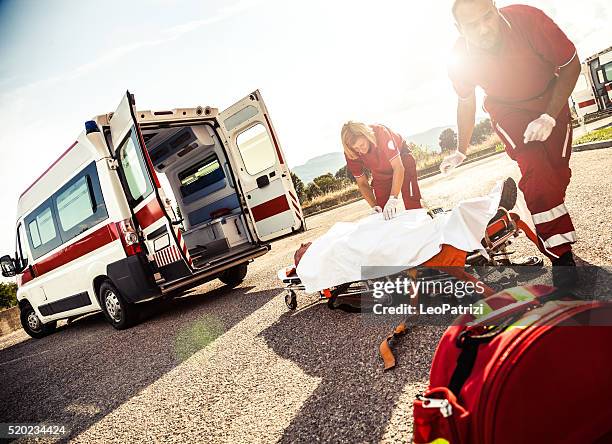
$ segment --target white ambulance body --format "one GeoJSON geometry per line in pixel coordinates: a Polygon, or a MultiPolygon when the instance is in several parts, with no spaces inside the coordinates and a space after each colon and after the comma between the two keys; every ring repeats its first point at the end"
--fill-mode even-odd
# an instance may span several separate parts
{"type": "Polygon", "coordinates": [[[586,123],[612,114],[612,46],[586,59],[582,66],[581,73],[571,97],[576,115],[580,123],[586,123]]]}
{"type": "Polygon", "coordinates": [[[138,303],[192,287],[217,277],[229,285],[237,285],[245,276],[248,262],[270,250],[269,241],[304,229],[304,218],[281,147],[260,93],[256,91],[223,112],[210,107],[177,109],[159,112],[135,111],[133,97],[128,91],[115,112],[100,116],[86,123],[86,128],[68,149],[19,199],[16,232],[16,251],[14,257],[5,256],[0,259],[4,276],[17,276],[22,325],[32,337],[42,337],[55,329],[56,321],[102,310],[110,323],[119,329],[128,327],[134,320],[138,303]],[[160,176],[169,188],[162,188],[160,176]]]}

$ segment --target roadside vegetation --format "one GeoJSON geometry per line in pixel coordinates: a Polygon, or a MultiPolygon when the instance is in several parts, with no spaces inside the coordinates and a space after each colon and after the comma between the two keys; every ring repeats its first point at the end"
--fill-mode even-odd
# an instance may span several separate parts
{"type": "Polygon", "coordinates": [[[16,294],[17,288],[17,284],[13,283],[0,282],[0,310],[3,309],[12,307],[17,304],[16,294]]]}
{"type": "MultiPolygon", "coordinates": [[[[355,180],[345,166],[334,173],[330,172],[326,174],[316,177],[313,181],[306,184],[293,173],[291,175],[305,215],[307,215],[343,204],[358,200],[360,196],[355,180]]],[[[439,145],[440,151],[434,151],[428,147],[408,142],[409,147],[416,161],[418,176],[423,177],[437,172],[440,164],[445,156],[457,146],[457,134],[450,128],[441,132],[439,138],[439,145]]],[[[491,153],[503,151],[503,146],[500,139],[492,130],[490,120],[486,118],[475,127],[468,153],[468,159],[477,157],[491,153]]],[[[369,177],[369,172],[365,172],[369,177]]]]}
{"type": "Polygon", "coordinates": [[[592,142],[612,140],[612,126],[592,131],[574,140],[573,145],[577,145],[592,142]]]}

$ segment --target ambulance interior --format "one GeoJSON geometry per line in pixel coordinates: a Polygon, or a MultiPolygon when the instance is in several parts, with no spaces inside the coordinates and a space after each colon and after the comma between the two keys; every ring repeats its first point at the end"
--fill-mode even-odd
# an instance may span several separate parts
{"type": "Polygon", "coordinates": [[[177,222],[181,219],[182,234],[195,267],[202,267],[208,265],[216,259],[226,256],[228,252],[237,252],[250,248],[252,240],[246,229],[246,222],[241,208],[230,165],[221,142],[212,128],[206,124],[189,126],[160,128],[142,128],[143,136],[153,165],[160,178],[164,192],[170,200],[167,210],[177,222]]]}

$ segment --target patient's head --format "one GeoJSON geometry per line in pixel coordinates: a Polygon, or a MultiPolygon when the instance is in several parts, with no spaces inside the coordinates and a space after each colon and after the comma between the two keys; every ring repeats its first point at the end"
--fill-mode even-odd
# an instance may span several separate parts
{"type": "Polygon", "coordinates": [[[371,146],[376,144],[376,138],[373,130],[369,125],[359,122],[348,121],[343,126],[341,132],[341,138],[345,154],[350,159],[354,159],[358,158],[360,154],[365,154],[370,150],[371,146]]]}

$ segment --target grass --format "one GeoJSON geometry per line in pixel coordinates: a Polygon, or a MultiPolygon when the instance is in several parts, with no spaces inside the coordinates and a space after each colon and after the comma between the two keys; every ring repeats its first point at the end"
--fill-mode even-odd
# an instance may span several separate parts
{"type": "MultiPolygon", "coordinates": [[[[361,197],[356,184],[352,184],[344,188],[321,195],[309,200],[303,202],[302,206],[305,216],[337,205],[355,200],[361,197]]],[[[489,150],[493,152],[499,152],[504,150],[502,142],[496,134],[492,134],[480,144],[469,147],[467,154],[469,159],[484,154],[483,152],[489,150]]],[[[432,153],[424,157],[416,159],[418,174],[424,174],[436,171],[447,153],[432,153]]]]}
{"type": "Polygon", "coordinates": [[[574,140],[573,145],[577,145],[592,142],[612,140],[612,126],[592,131],[574,140]]]}

